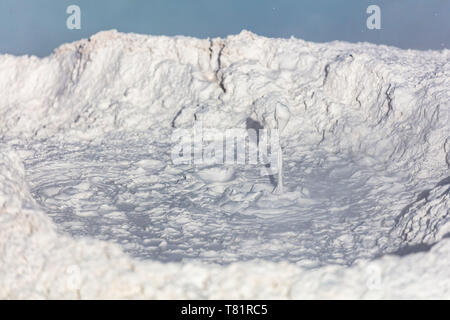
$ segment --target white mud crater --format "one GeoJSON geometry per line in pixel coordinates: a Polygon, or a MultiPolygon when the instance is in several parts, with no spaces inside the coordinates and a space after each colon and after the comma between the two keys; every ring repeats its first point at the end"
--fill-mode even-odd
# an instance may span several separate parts
{"type": "MultiPolygon", "coordinates": [[[[261,287],[256,277],[248,279],[237,297],[329,297],[372,297],[364,275],[367,267],[378,269],[380,279],[394,278],[393,264],[403,266],[397,277],[407,273],[421,275],[437,255],[450,254],[448,242],[432,246],[450,234],[450,146],[450,52],[405,51],[383,46],[344,43],[314,44],[295,39],[268,39],[246,32],[223,39],[204,40],[182,37],[153,37],[109,31],[59,48],[48,58],[0,56],[0,132],[2,155],[0,178],[0,241],[1,271],[11,272],[19,265],[26,266],[19,281],[2,283],[0,297],[232,297],[216,282],[170,282],[169,277],[187,277],[195,272],[213,280],[220,274],[240,286],[236,273],[254,273],[259,263],[267,281],[279,281],[280,287],[261,287]],[[260,175],[261,167],[253,165],[176,165],[171,162],[172,133],[175,128],[192,128],[196,120],[205,126],[222,130],[235,128],[276,128],[275,109],[279,103],[289,108],[289,121],[283,124],[284,193],[273,193],[278,177],[260,175]],[[115,281],[103,288],[107,268],[119,273],[128,270],[127,283],[115,281]],[[67,288],[66,271],[75,264],[81,281],[75,289],[67,288]],[[166,274],[159,290],[143,270],[166,274]],[[334,284],[321,282],[324,274],[340,279],[334,284]],[[352,287],[347,291],[329,291],[330,286],[352,287]],[[132,258],[115,249],[117,245],[132,258]],[[277,269],[285,272],[281,279],[277,269]]],[[[375,291],[380,297],[431,296],[446,291],[447,281],[433,288],[434,278],[423,280],[424,290],[407,290],[409,284],[391,284],[375,291]]],[[[443,260],[432,276],[444,278],[446,265],[443,260]]]]}

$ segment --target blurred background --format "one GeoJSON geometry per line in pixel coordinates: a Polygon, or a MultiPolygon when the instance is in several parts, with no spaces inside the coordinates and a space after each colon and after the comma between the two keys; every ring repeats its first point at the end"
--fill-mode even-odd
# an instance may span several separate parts
{"type": "Polygon", "coordinates": [[[450,0],[256,0],[56,0],[0,0],[0,53],[8,53],[17,55],[28,54],[46,56],[62,43],[69,42],[88,37],[101,30],[117,29],[122,32],[130,32],[157,35],[183,35],[203,38],[214,37],[223,37],[230,34],[238,34],[243,28],[262,36],[288,38],[292,36],[313,42],[324,42],[338,40],[353,42],[369,42],[421,50],[450,48],[450,0]],[[368,5],[378,5],[381,10],[381,30],[369,30],[366,26],[366,21],[369,16],[366,12],[368,5]],[[69,30],[66,26],[66,21],[69,16],[66,12],[68,5],[78,5],[81,10],[81,29],[69,30]]]}

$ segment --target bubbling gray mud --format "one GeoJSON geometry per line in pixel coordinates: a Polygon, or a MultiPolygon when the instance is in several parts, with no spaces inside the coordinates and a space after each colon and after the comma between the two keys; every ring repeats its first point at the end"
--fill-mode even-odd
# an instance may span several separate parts
{"type": "Polygon", "coordinates": [[[331,157],[319,148],[298,158],[288,154],[285,160],[286,190],[282,196],[272,195],[269,177],[261,177],[258,169],[247,165],[235,166],[236,173],[233,180],[222,183],[203,182],[196,174],[196,168],[189,166],[178,167],[170,165],[170,145],[155,146],[149,151],[148,138],[144,135],[135,137],[120,136],[97,145],[83,146],[70,144],[58,146],[41,142],[33,146],[34,158],[24,162],[32,193],[45,212],[49,214],[61,230],[77,237],[86,236],[117,242],[128,252],[137,257],[170,262],[195,259],[217,263],[251,260],[257,258],[273,261],[286,261],[312,266],[334,263],[350,264],[359,258],[370,258],[382,252],[396,248],[389,247],[388,236],[396,215],[407,202],[403,197],[408,194],[408,184],[404,177],[392,173],[388,181],[383,167],[367,166],[354,159],[331,157]],[[379,214],[384,203],[383,215],[379,214]],[[384,190],[377,192],[381,184],[384,190]]]}

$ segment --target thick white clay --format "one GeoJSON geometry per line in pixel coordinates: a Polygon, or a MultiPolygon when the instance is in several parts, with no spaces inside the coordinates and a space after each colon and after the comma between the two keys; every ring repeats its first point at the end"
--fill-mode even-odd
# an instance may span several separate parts
{"type": "MultiPolygon", "coordinates": [[[[269,39],[246,31],[221,39],[198,39],[186,37],[158,37],[107,31],[83,40],[61,46],[47,58],[0,55],[0,299],[31,298],[251,298],[449,298],[450,286],[450,75],[450,51],[413,51],[362,43],[312,43],[297,39],[269,39]],[[222,133],[230,128],[280,130],[279,170],[262,164],[220,164],[172,163],[175,130],[190,130],[199,122],[222,133]]],[[[254,136],[251,145],[256,146],[261,136],[254,136]]]]}

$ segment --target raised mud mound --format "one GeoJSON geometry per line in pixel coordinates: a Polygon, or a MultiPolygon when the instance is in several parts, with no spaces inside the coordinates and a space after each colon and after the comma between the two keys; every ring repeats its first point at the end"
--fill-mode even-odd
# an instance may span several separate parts
{"type": "Polygon", "coordinates": [[[0,56],[0,298],[133,298],[389,298],[445,297],[450,289],[450,215],[450,51],[406,51],[390,47],[340,42],[317,44],[295,39],[269,39],[246,32],[223,39],[198,39],[183,37],[154,37],[109,31],[59,48],[47,58],[0,56]],[[290,116],[280,138],[284,155],[284,193],[273,194],[274,176],[262,176],[258,166],[238,164],[230,166],[175,165],[171,160],[172,134],[176,129],[190,129],[201,120],[204,127],[222,130],[233,128],[276,128],[275,107],[285,105],[290,116]]]}

